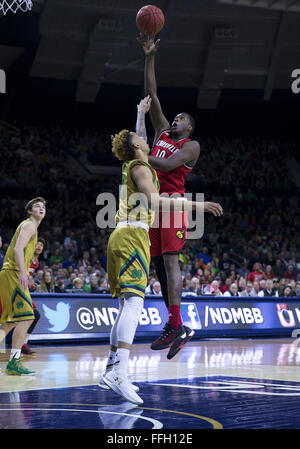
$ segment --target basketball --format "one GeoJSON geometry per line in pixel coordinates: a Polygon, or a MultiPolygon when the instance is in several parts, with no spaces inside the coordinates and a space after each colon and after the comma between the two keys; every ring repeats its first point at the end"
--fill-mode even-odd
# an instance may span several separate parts
{"type": "Polygon", "coordinates": [[[141,8],[138,12],[136,18],[136,23],[138,30],[142,33],[146,35],[155,35],[159,33],[162,29],[164,25],[165,19],[162,10],[155,6],[151,5],[148,5],[141,8]]]}

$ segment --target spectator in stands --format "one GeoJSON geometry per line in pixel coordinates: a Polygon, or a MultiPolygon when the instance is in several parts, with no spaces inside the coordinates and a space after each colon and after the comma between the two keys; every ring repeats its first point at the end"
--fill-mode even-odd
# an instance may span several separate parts
{"type": "Polygon", "coordinates": [[[64,281],[65,281],[63,275],[62,277],[58,277],[55,284],[54,291],[56,293],[67,293],[65,288],[64,281]]]}
{"type": "Polygon", "coordinates": [[[296,292],[295,291],[296,285],[296,281],[294,280],[289,280],[288,284],[291,288],[292,289],[292,293],[296,292]]]}
{"type": "Polygon", "coordinates": [[[89,284],[86,284],[83,288],[86,292],[91,293],[101,293],[99,279],[97,275],[94,274],[90,276],[90,280],[89,284]]]}
{"type": "Polygon", "coordinates": [[[108,284],[108,282],[106,278],[102,278],[100,281],[100,293],[105,294],[111,293],[110,292],[110,288],[108,284]]]}
{"type": "Polygon", "coordinates": [[[294,272],[294,268],[292,264],[290,264],[289,263],[288,268],[285,272],[284,270],[282,277],[286,279],[295,280],[295,282],[297,278],[297,274],[295,270],[294,272]]]}
{"type": "Polygon", "coordinates": [[[159,281],[155,281],[153,284],[153,294],[156,295],[162,295],[161,290],[161,286],[159,281]]]}
{"type": "Polygon", "coordinates": [[[198,258],[203,260],[203,263],[206,267],[207,265],[211,260],[211,256],[209,254],[208,249],[207,247],[203,247],[203,251],[198,254],[198,258]]]}
{"type": "Polygon", "coordinates": [[[261,289],[258,294],[259,297],[273,297],[278,296],[278,292],[277,291],[275,292],[273,288],[273,280],[271,279],[267,279],[265,288],[261,289]]]}
{"type": "Polygon", "coordinates": [[[237,282],[238,288],[239,293],[240,293],[246,289],[246,286],[247,282],[245,278],[244,277],[240,277],[237,282]]]}
{"type": "Polygon", "coordinates": [[[223,253],[221,257],[220,258],[218,267],[220,271],[224,271],[226,274],[229,271],[230,263],[229,257],[227,253],[223,253]]]}
{"type": "Polygon", "coordinates": [[[83,280],[79,277],[75,277],[73,281],[72,293],[84,293],[83,286],[83,280]]]}
{"type": "Polygon", "coordinates": [[[242,277],[246,279],[247,279],[249,274],[250,274],[250,272],[247,267],[247,264],[246,263],[242,263],[240,268],[239,268],[236,270],[237,274],[238,274],[242,277]]]}
{"type": "Polygon", "coordinates": [[[77,277],[75,273],[71,273],[67,281],[67,283],[65,283],[65,289],[70,291],[71,289],[72,291],[73,286],[73,282],[76,277],[77,277]]]}
{"type": "Polygon", "coordinates": [[[297,282],[295,288],[294,292],[294,296],[299,297],[300,297],[300,282],[297,282]]]}
{"type": "Polygon", "coordinates": [[[189,293],[191,293],[195,295],[201,295],[200,281],[198,277],[193,277],[191,280],[190,286],[189,287],[184,289],[184,292],[189,293]]]}
{"type": "Polygon", "coordinates": [[[259,286],[259,282],[257,279],[253,281],[252,285],[252,289],[250,293],[250,296],[258,296],[259,290],[260,292],[259,286]]]}
{"type": "Polygon", "coordinates": [[[64,259],[62,254],[60,248],[56,248],[54,252],[55,253],[51,255],[49,261],[51,263],[62,263],[64,259]]]}
{"type": "Polygon", "coordinates": [[[235,296],[240,296],[238,290],[238,288],[237,283],[233,282],[230,286],[228,290],[225,292],[223,296],[225,297],[226,295],[226,297],[235,296]]]}
{"type": "Polygon", "coordinates": [[[274,276],[273,272],[272,267],[271,265],[267,265],[263,273],[263,279],[265,280],[269,279],[273,279],[274,277],[274,276]]]}
{"type": "Polygon", "coordinates": [[[74,256],[72,255],[71,255],[65,259],[62,264],[62,267],[65,268],[73,267],[74,268],[78,268],[78,264],[75,260],[74,256]]]}
{"type": "Polygon", "coordinates": [[[274,278],[273,281],[273,286],[274,296],[280,296],[280,291],[279,282],[277,278],[274,278]]]}
{"type": "Polygon", "coordinates": [[[275,266],[273,268],[273,272],[275,277],[279,278],[283,278],[282,277],[284,271],[284,267],[282,262],[281,259],[276,259],[275,266]]]}
{"type": "Polygon", "coordinates": [[[253,283],[256,280],[260,281],[263,277],[263,273],[261,268],[261,264],[258,262],[256,262],[253,266],[253,268],[252,273],[251,271],[248,277],[248,280],[253,283]]]}
{"type": "Polygon", "coordinates": [[[290,286],[288,286],[284,287],[284,288],[281,296],[286,297],[290,297],[294,296],[292,294],[292,290],[290,286]]]}
{"type": "Polygon", "coordinates": [[[243,291],[239,292],[240,294],[240,296],[246,296],[244,297],[252,296],[251,291],[252,293],[253,288],[253,284],[249,281],[247,281],[246,286],[246,287],[243,291]]]}
{"type": "Polygon", "coordinates": [[[33,276],[34,280],[34,282],[38,285],[40,285],[43,279],[44,275],[44,271],[42,269],[38,269],[34,274],[33,276]]]}
{"type": "Polygon", "coordinates": [[[266,280],[262,279],[259,281],[259,291],[260,291],[266,288],[266,280]]]}
{"type": "Polygon", "coordinates": [[[50,293],[54,293],[55,289],[55,283],[54,278],[52,275],[51,271],[47,270],[43,272],[43,277],[39,286],[38,284],[36,290],[37,292],[50,293]]]}
{"type": "Polygon", "coordinates": [[[220,292],[219,286],[220,280],[216,279],[211,283],[212,290],[211,288],[210,294],[214,296],[223,296],[221,290],[220,292]]]}
{"type": "Polygon", "coordinates": [[[221,286],[220,284],[219,288],[223,295],[224,295],[225,292],[228,291],[232,283],[232,281],[230,277],[227,277],[223,286],[221,282],[221,286]]]}

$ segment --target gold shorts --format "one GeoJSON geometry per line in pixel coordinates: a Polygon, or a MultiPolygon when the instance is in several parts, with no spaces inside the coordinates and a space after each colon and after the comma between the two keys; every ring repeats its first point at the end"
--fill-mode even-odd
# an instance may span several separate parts
{"type": "Polygon", "coordinates": [[[150,257],[150,245],[148,232],[142,228],[130,226],[122,226],[116,228],[112,233],[108,241],[107,256],[107,267],[108,279],[112,296],[117,297],[124,293],[129,292],[134,293],[144,298],[149,273],[150,257]]]}
{"type": "Polygon", "coordinates": [[[0,323],[11,322],[15,322],[34,319],[34,315],[31,296],[29,290],[23,291],[19,285],[19,272],[12,270],[2,270],[0,273],[0,323]]]}

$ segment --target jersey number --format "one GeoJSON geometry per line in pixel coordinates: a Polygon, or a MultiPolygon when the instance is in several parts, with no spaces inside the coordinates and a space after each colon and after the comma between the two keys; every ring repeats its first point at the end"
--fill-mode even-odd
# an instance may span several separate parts
{"type": "Polygon", "coordinates": [[[156,154],[156,157],[160,158],[164,158],[166,154],[166,151],[164,150],[158,150],[156,154]]]}

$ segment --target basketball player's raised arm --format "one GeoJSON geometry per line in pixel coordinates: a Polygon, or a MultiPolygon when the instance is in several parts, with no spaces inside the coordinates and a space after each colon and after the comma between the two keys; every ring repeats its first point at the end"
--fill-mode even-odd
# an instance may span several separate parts
{"type": "Polygon", "coordinates": [[[188,164],[191,168],[197,160],[199,156],[200,152],[200,144],[196,141],[185,142],[181,149],[181,150],[176,152],[166,159],[162,158],[149,156],[148,158],[149,162],[152,167],[161,171],[168,172],[180,166],[188,164]]]}
{"type": "Polygon", "coordinates": [[[155,131],[155,140],[162,131],[170,128],[170,124],[164,115],[161,106],[160,102],[157,96],[157,86],[155,72],[155,56],[160,40],[155,41],[151,36],[147,36],[141,35],[137,40],[141,45],[144,51],[145,55],[144,80],[145,94],[151,96],[152,102],[150,110],[150,116],[153,127],[155,131]]]}
{"type": "Polygon", "coordinates": [[[25,292],[28,287],[28,278],[25,266],[24,251],[27,245],[34,235],[36,231],[35,225],[31,222],[26,222],[21,228],[20,233],[16,242],[14,250],[15,260],[19,268],[20,272],[19,277],[20,286],[25,292]]]}
{"type": "Polygon", "coordinates": [[[145,121],[145,114],[150,111],[149,110],[151,106],[151,99],[150,95],[148,95],[140,101],[140,102],[137,106],[137,111],[136,130],[136,134],[141,137],[147,142],[147,133],[145,121]]]}
{"type": "Polygon", "coordinates": [[[153,175],[148,167],[141,165],[136,165],[131,170],[131,176],[138,188],[139,192],[144,194],[146,197],[151,209],[158,211],[165,211],[169,212],[198,210],[202,212],[206,212],[211,213],[216,216],[220,216],[224,213],[222,207],[217,203],[210,202],[182,201],[178,197],[177,199],[160,196],[153,183],[153,175]]]}

